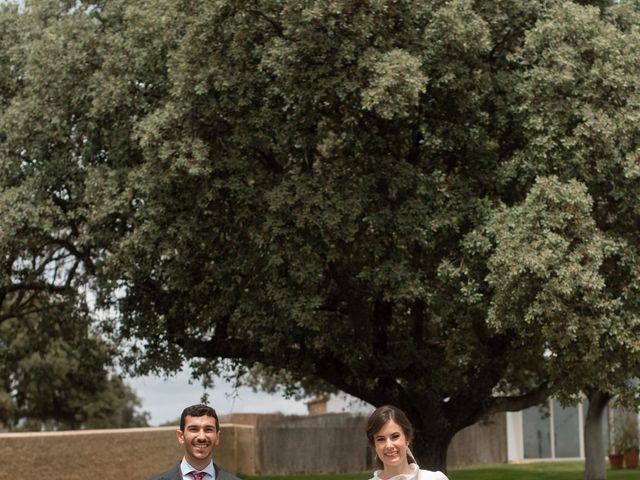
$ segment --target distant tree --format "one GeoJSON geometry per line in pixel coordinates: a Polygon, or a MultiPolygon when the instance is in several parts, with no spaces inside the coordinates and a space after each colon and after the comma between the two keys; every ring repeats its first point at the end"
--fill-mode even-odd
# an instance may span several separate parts
{"type": "Polygon", "coordinates": [[[87,420],[82,427],[95,429],[106,428],[117,428],[148,427],[150,415],[148,412],[138,410],[142,407],[142,403],[133,389],[128,385],[117,375],[111,374],[109,377],[99,401],[93,401],[88,407],[87,420]]]}
{"type": "Polygon", "coordinates": [[[43,305],[38,314],[33,313],[4,319],[0,324],[0,424],[6,430],[59,430],[89,428],[116,428],[148,426],[148,412],[139,412],[140,402],[133,390],[118,376],[110,373],[114,356],[107,344],[89,330],[85,319],[64,305],[43,305]]]}
{"type": "Polygon", "coordinates": [[[159,425],[160,427],[179,426],[180,422],[180,418],[178,416],[178,418],[172,421],[168,421],[164,422],[159,425]]]}
{"type": "Polygon", "coordinates": [[[489,414],[538,404],[552,393],[569,402],[587,387],[614,394],[629,393],[628,377],[638,372],[640,165],[638,1],[613,2],[440,0],[340,0],[320,2],[241,0],[40,1],[28,3],[24,15],[5,8],[0,21],[4,60],[0,65],[0,256],[3,288],[37,293],[42,286],[63,296],[85,288],[95,291],[107,313],[102,325],[127,345],[122,351],[140,371],[174,370],[190,358],[199,374],[212,375],[229,369],[243,373],[259,364],[262,374],[276,374],[293,389],[319,380],[374,404],[393,403],[406,410],[417,427],[416,453],[426,468],[446,468],[446,448],[455,433],[489,414]],[[48,273],[55,265],[62,276],[56,283],[48,273]]]}

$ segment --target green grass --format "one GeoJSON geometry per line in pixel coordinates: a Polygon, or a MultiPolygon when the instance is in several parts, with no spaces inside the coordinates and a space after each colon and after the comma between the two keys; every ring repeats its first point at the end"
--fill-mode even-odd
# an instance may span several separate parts
{"type": "Polygon", "coordinates": [[[243,479],[248,480],[368,480],[372,475],[365,473],[361,473],[359,474],[347,474],[325,475],[315,475],[311,474],[303,475],[279,476],[242,476],[243,479]]]}
{"type": "MultiPolygon", "coordinates": [[[[449,470],[448,475],[450,480],[582,480],[584,466],[583,462],[562,462],[560,463],[542,463],[497,465],[449,470]]],[[[261,476],[243,477],[247,480],[368,480],[371,476],[368,472],[358,474],[322,475],[261,476]]],[[[607,480],[640,480],[640,469],[638,470],[623,470],[607,471],[607,480]]]]}
{"type": "MultiPolygon", "coordinates": [[[[548,480],[582,480],[584,471],[584,465],[582,462],[576,463],[539,463],[512,465],[513,464],[506,465],[483,467],[464,469],[451,469],[448,474],[450,480],[535,480],[541,479],[548,480]]],[[[607,480],[638,480],[640,477],[640,471],[636,470],[617,470],[613,471],[609,470],[607,473],[607,480]]]]}

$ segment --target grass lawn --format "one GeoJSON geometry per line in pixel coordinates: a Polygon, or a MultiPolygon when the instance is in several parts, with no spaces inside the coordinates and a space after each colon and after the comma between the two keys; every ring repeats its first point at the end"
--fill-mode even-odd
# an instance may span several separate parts
{"type": "MultiPolygon", "coordinates": [[[[534,464],[505,465],[464,469],[453,469],[448,472],[449,480],[532,480],[536,479],[553,480],[582,480],[584,471],[584,465],[582,462],[578,463],[563,463],[532,463],[534,464]]],[[[611,471],[610,469],[607,473],[607,480],[636,480],[640,479],[640,470],[619,470],[611,471]]]]}
{"type": "MultiPolygon", "coordinates": [[[[449,480],[583,480],[583,463],[563,463],[538,463],[511,465],[513,464],[459,469],[451,469],[448,473],[449,480]]],[[[369,472],[359,474],[323,475],[262,476],[250,477],[242,477],[248,480],[368,480],[370,476],[369,472]]],[[[640,480],[640,469],[636,470],[623,470],[607,471],[607,480],[640,480]]]]}

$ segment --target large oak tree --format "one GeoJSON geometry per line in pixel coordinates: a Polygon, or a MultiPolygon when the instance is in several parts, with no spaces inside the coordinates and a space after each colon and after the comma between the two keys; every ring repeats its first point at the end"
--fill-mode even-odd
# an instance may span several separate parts
{"type": "Polygon", "coordinates": [[[202,373],[254,367],[276,374],[283,369],[293,386],[315,378],[376,405],[392,403],[406,410],[417,428],[416,454],[425,467],[446,468],[446,448],[455,433],[491,413],[533,406],[555,392],[567,399],[588,388],[624,394],[629,376],[638,370],[639,127],[640,5],[634,1],[577,3],[558,0],[308,0],[113,0],[68,2],[43,0],[28,2],[24,13],[4,9],[0,74],[0,245],[4,289],[90,288],[104,305],[103,326],[122,341],[124,355],[142,371],[177,368],[185,358],[198,362],[202,373]],[[64,279],[53,283],[42,262],[57,264],[64,279]]]}

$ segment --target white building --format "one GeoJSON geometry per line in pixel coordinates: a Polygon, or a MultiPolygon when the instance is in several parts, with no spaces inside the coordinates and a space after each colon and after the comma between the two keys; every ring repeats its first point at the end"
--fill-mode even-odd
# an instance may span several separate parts
{"type": "Polygon", "coordinates": [[[587,405],[586,400],[573,407],[562,407],[556,399],[550,399],[546,403],[517,412],[507,412],[507,433],[507,457],[509,462],[520,462],[530,460],[579,460],[584,459],[584,422],[586,415],[587,405]]]}

